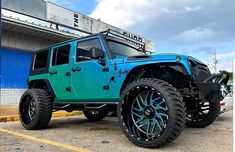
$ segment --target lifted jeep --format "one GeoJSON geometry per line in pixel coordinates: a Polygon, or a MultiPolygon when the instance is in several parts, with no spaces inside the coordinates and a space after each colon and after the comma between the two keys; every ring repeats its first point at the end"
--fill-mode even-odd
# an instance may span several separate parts
{"type": "Polygon", "coordinates": [[[152,148],[161,146],[169,143],[176,139],[183,129],[185,124],[190,127],[200,128],[208,126],[216,119],[220,112],[220,101],[232,90],[227,85],[229,78],[228,72],[223,71],[218,74],[211,74],[207,66],[202,62],[192,57],[174,54],[166,54],[148,55],[145,50],[145,43],[138,39],[132,38],[112,30],[108,30],[101,33],[64,42],[36,51],[33,56],[27,91],[22,95],[19,106],[20,120],[23,126],[27,129],[41,129],[47,126],[51,118],[52,112],[59,110],[73,111],[74,110],[83,110],[84,114],[89,120],[96,121],[101,120],[106,117],[109,111],[117,112],[121,127],[128,139],[138,146],[152,148]]]}

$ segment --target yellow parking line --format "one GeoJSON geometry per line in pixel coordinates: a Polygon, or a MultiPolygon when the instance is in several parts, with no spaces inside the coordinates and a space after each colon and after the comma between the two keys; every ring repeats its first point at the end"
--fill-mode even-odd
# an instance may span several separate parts
{"type": "Polygon", "coordinates": [[[80,152],[90,152],[89,150],[73,146],[57,142],[45,139],[39,138],[32,136],[20,133],[19,133],[12,131],[7,130],[0,128],[0,132],[8,133],[9,134],[24,138],[30,140],[43,143],[56,146],[62,148],[69,150],[80,152]]]}
{"type": "MultiPolygon", "coordinates": [[[[66,117],[71,116],[80,115],[83,113],[80,111],[77,111],[73,112],[54,112],[52,115],[53,118],[58,117],[66,117]]],[[[5,122],[14,121],[18,121],[20,119],[19,115],[8,115],[4,116],[0,116],[0,122],[5,122]]]]}

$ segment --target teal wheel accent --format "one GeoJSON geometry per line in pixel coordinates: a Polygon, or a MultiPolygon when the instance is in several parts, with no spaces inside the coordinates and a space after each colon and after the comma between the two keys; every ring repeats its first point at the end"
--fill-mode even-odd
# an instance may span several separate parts
{"type": "Polygon", "coordinates": [[[132,104],[131,109],[131,114],[132,120],[137,129],[147,136],[150,139],[160,135],[162,131],[166,128],[168,120],[168,108],[164,98],[158,91],[153,88],[146,86],[140,86],[135,89],[131,90],[134,91],[138,91],[140,92],[135,98],[132,104]]]}

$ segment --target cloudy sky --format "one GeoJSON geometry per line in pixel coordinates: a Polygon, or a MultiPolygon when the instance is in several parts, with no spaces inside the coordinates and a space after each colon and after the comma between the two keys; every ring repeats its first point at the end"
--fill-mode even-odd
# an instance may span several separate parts
{"type": "Polygon", "coordinates": [[[212,51],[216,49],[218,60],[218,69],[232,70],[232,59],[235,58],[235,0],[88,0],[49,0],[58,4],[83,14],[88,15],[97,19],[99,18],[103,21],[118,27],[122,28],[151,40],[155,43],[155,52],[164,53],[174,53],[190,55],[200,59],[208,63],[208,64],[212,63],[212,51]]]}

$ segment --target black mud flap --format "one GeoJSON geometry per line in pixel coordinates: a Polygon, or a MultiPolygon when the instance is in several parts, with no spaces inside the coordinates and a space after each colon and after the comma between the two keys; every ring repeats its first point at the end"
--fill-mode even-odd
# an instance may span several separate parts
{"type": "Polygon", "coordinates": [[[211,75],[209,78],[202,82],[194,82],[195,85],[199,88],[200,94],[204,99],[210,102],[217,102],[223,100],[223,99],[226,95],[227,94],[231,91],[230,86],[227,86],[227,85],[229,78],[229,73],[225,71],[220,71],[220,73],[211,75]],[[222,90],[220,89],[223,88],[222,90]]]}

